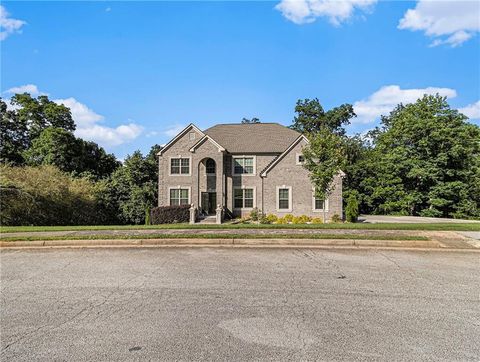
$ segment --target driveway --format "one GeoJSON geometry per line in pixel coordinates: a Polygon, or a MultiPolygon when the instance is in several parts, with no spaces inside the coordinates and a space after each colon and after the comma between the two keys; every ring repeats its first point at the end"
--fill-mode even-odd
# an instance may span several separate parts
{"type": "Polygon", "coordinates": [[[474,220],[453,219],[449,218],[434,218],[430,217],[408,216],[370,215],[360,215],[359,220],[360,222],[371,223],[480,223],[480,221],[474,220]]]}
{"type": "Polygon", "coordinates": [[[6,250],[1,251],[1,287],[0,306],[2,333],[0,358],[5,361],[60,360],[92,361],[121,360],[226,360],[237,361],[260,360],[480,360],[480,298],[480,262],[478,253],[402,251],[291,249],[229,249],[197,248],[163,249],[84,249],[6,250]]]}

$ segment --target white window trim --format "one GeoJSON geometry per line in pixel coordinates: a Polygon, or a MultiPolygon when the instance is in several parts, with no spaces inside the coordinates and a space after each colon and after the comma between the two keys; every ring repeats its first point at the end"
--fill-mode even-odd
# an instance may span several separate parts
{"type": "Polygon", "coordinates": [[[293,193],[292,186],[288,186],[284,185],[282,186],[276,186],[276,211],[279,212],[292,212],[293,208],[293,193]],[[280,199],[279,198],[279,190],[282,189],[289,189],[289,205],[288,209],[280,209],[279,204],[280,199]]]}
{"type": "Polygon", "coordinates": [[[251,210],[255,208],[256,208],[256,186],[247,186],[243,185],[241,186],[234,186],[233,189],[232,195],[233,209],[236,210],[251,210]],[[238,189],[253,189],[253,207],[247,207],[249,208],[244,207],[240,208],[235,207],[235,190],[238,189]]]}
{"type": "Polygon", "coordinates": [[[299,157],[299,156],[303,156],[304,157],[302,153],[296,153],[295,157],[296,165],[304,165],[305,162],[300,162],[299,157]]]}
{"type": "Polygon", "coordinates": [[[185,186],[177,185],[179,186],[174,186],[168,187],[168,192],[167,196],[168,200],[168,206],[171,206],[170,190],[175,189],[175,190],[182,189],[187,189],[188,191],[188,204],[191,205],[191,187],[189,186],[185,186]]]}
{"type": "Polygon", "coordinates": [[[168,175],[171,176],[181,176],[179,177],[186,176],[191,176],[192,172],[192,157],[190,156],[183,156],[179,155],[177,156],[173,156],[169,157],[168,168],[168,175]],[[178,159],[180,158],[185,159],[189,159],[189,173],[187,174],[172,174],[171,171],[171,160],[174,159],[178,159]]]}
{"type": "Polygon", "coordinates": [[[237,177],[240,176],[256,176],[256,156],[254,155],[234,155],[236,156],[232,156],[232,175],[237,177]],[[234,160],[237,158],[253,158],[253,173],[251,174],[239,173],[241,174],[235,173],[235,164],[234,160]]]}
{"type": "Polygon", "coordinates": [[[323,209],[316,209],[315,206],[315,191],[313,188],[312,193],[312,212],[328,212],[329,210],[329,198],[327,198],[324,201],[325,210],[323,209]]]}

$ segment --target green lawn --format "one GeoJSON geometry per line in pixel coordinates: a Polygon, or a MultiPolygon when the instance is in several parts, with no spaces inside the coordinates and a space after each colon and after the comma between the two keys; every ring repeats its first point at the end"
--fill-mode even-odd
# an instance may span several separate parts
{"type": "Polygon", "coordinates": [[[220,225],[210,224],[206,225],[202,224],[196,224],[192,225],[186,224],[144,225],[117,225],[73,226],[6,226],[0,227],[0,232],[27,232],[50,231],[100,230],[115,230],[168,229],[353,229],[376,230],[415,230],[438,231],[480,231],[480,223],[383,223],[375,224],[353,223],[331,223],[327,224],[284,224],[280,225],[274,224],[224,224],[220,225]]]}
{"type": "Polygon", "coordinates": [[[49,240],[94,240],[117,239],[327,239],[372,240],[404,240],[425,241],[430,239],[423,236],[382,235],[335,234],[268,234],[264,235],[258,234],[159,234],[137,235],[122,235],[100,234],[94,235],[68,235],[58,236],[36,237],[31,236],[25,237],[7,237],[0,239],[3,241],[31,241],[40,240],[44,241],[49,240]]]}

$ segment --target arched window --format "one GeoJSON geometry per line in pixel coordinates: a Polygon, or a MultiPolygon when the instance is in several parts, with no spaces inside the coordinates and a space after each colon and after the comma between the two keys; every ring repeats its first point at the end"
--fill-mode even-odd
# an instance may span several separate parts
{"type": "Polygon", "coordinates": [[[209,174],[215,174],[216,172],[216,165],[214,160],[210,158],[206,160],[206,173],[209,174]]]}

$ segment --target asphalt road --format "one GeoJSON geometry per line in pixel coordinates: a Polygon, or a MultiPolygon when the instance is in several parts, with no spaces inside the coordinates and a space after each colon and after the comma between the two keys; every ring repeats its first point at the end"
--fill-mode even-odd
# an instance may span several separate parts
{"type": "Polygon", "coordinates": [[[1,355],[1,361],[66,360],[84,361],[151,360],[415,360],[480,360],[480,253],[448,252],[302,249],[120,248],[103,249],[5,250],[1,252],[1,355]]]}

